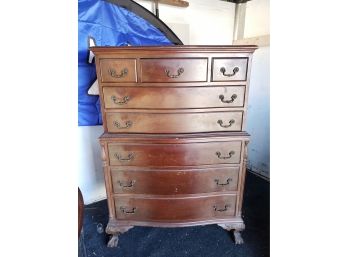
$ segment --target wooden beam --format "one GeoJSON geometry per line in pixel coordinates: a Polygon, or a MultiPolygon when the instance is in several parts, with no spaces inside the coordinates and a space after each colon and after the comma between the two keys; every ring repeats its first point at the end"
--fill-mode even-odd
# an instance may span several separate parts
{"type": "Polygon", "coordinates": [[[253,37],[240,39],[233,41],[233,45],[258,45],[259,47],[266,46],[270,46],[270,35],[268,34],[269,35],[265,35],[253,37]]]}
{"type": "MultiPolygon", "coordinates": [[[[158,0],[159,3],[164,4],[180,7],[187,7],[189,6],[189,2],[182,0],[158,0]]],[[[147,0],[150,1],[154,1],[152,0],[147,0]]]]}
{"type": "Polygon", "coordinates": [[[243,38],[244,36],[245,24],[246,8],[246,4],[244,3],[239,3],[235,5],[235,12],[234,23],[233,36],[233,40],[238,40],[243,38]]]}

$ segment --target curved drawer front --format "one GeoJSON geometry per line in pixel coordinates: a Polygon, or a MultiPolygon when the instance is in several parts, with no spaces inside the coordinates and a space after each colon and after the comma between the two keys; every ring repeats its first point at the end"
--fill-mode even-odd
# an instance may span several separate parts
{"type": "Polygon", "coordinates": [[[147,194],[164,195],[187,194],[192,194],[229,191],[236,191],[238,183],[239,166],[237,167],[209,168],[205,169],[189,169],[185,170],[181,169],[171,170],[128,170],[128,171],[123,168],[111,168],[111,173],[114,193],[147,194]]]}
{"type": "Polygon", "coordinates": [[[248,58],[213,58],[212,79],[212,81],[246,81],[247,77],[248,58]]]}
{"type": "Polygon", "coordinates": [[[125,143],[121,144],[113,143],[108,143],[108,148],[110,165],[119,166],[139,166],[143,167],[150,166],[190,166],[203,165],[226,164],[236,164],[240,163],[242,141],[225,141],[223,142],[191,143],[185,144],[147,144],[125,143]]]}
{"type": "Polygon", "coordinates": [[[117,219],[124,220],[151,221],[188,221],[218,219],[231,217],[235,215],[236,195],[229,195],[225,194],[221,196],[207,196],[187,198],[163,198],[119,197],[114,198],[116,210],[116,215],[117,219]]]}
{"type": "Polygon", "coordinates": [[[136,59],[101,59],[100,64],[101,82],[136,82],[136,59]]]}
{"type": "Polygon", "coordinates": [[[181,113],[148,113],[118,112],[106,113],[106,121],[108,132],[131,133],[189,133],[204,132],[227,131],[241,131],[242,125],[243,111],[228,111],[222,112],[203,112],[181,113]]]}
{"type": "Polygon", "coordinates": [[[186,58],[174,58],[168,59],[163,58],[159,59],[140,59],[141,75],[141,81],[144,82],[203,82],[207,81],[207,72],[208,58],[194,58],[190,59],[186,58]]]}
{"type": "Polygon", "coordinates": [[[115,108],[162,109],[198,108],[240,107],[244,107],[244,102],[245,86],[217,86],[215,87],[198,87],[194,88],[190,87],[175,88],[151,87],[103,87],[103,91],[105,106],[106,109],[115,108]]]}

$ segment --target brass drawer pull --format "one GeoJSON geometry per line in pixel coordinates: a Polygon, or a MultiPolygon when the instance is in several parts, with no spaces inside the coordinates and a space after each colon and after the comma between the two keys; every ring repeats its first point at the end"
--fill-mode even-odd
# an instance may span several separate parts
{"type": "Polygon", "coordinates": [[[125,126],[121,126],[119,122],[118,121],[114,121],[114,126],[115,126],[119,129],[126,129],[131,127],[133,123],[131,122],[133,121],[127,121],[125,122],[125,126]]]}
{"type": "Polygon", "coordinates": [[[219,95],[219,100],[220,98],[221,102],[226,103],[233,103],[234,101],[237,97],[236,93],[235,95],[234,93],[231,97],[231,100],[224,100],[224,95],[219,95]]]}
{"type": "Polygon", "coordinates": [[[111,98],[115,104],[122,105],[127,103],[130,99],[130,97],[128,96],[126,96],[122,98],[117,98],[117,97],[113,95],[112,97],[111,95],[111,98]]]}
{"type": "Polygon", "coordinates": [[[125,158],[122,157],[119,153],[115,153],[114,155],[116,159],[120,161],[120,162],[125,161],[131,161],[133,160],[135,156],[134,153],[129,153],[127,157],[125,158]]]}
{"type": "Polygon", "coordinates": [[[184,74],[184,68],[180,67],[182,68],[180,68],[177,70],[177,74],[175,75],[171,75],[169,70],[167,69],[165,69],[165,74],[166,72],[167,77],[174,78],[178,78],[183,72],[184,74]]]}
{"type": "Polygon", "coordinates": [[[230,151],[229,154],[229,156],[221,156],[221,152],[217,151],[219,152],[216,152],[216,156],[217,155],[219,159],[229,159],[236,153],[234,151],[230,151]]]}
{"type": "Polygon", "coordinates": [[[123,188],[132,188],[136,181],[134,180],[129,181],[131,182],[123,182],[119,180],[116,182],[123,188]]]}
{"type": "Polygon", "coordinates": [[[239,67],[234,67],[233,69],[233,73],[229,74],[226,74],[226,68],[224,67],[223,66],[220,70],[220,72],[224,75],[222,76],[230,77],[234,76],[239,70],[239,67]]]}
{"type": "Polygon", "coordinates": [[[110,76],[114,77],[115,78],[120,78],[125,77],[128,73],[128,69],[126,68],[122,69],[120,73],[121,74],[117,74],[116,70],[115,69],[109,68],[108,73],[109,71],[110,76]]]}
{"type": "Polygon", "coordinates": [[[232,182],[232,178],[228,178],[226,183],[219,183],[219,179],[215,179],[214,181],[216,182],[216,185],[221,186],[229,185],[230,182],[232,182]]]}
{"type": "Polygon", "coordinates": [[[235,124],[235,120],[233,119],[229,121],[229,125],[223,125],[223,121],[222,120],[218,120],[217,122],[221,127],[226,128],[231,127],[234,122],[235,124]]]}
{"type": "Polygon", "coordinates": [[[136,209],[136,207],[134,207],[130,210],[127,210],[127,207],[121,206],[120,209],[124,214],[134,214],[136,209]]]}
{"type": "Polygon", "coordinates": [[[217,206],[213,206],[214,210],[214,211],[223,212],[227,211],[230,206],[231,205],[226,205],[225,204],[224,209],[217,209],[217,206]]]}

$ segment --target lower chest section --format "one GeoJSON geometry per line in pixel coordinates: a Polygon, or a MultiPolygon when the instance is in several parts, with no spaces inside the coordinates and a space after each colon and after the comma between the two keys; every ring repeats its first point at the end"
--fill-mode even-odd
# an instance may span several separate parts
{"type": "Polygon", "coordinates": [[[240,215],[242,194],[245,172],[245,163],[244,159],[245,145],[248,140],[248,135],[229,136],[223,135],[213,135],[209,137],[204,137],[185,135],[179,137],[151,136],[147,135],[143,137],[139,135],[130,137],[104,134],[101,141],[110,214],[120,221],[163,222],[191,222],[233,218],[240,215]]]}

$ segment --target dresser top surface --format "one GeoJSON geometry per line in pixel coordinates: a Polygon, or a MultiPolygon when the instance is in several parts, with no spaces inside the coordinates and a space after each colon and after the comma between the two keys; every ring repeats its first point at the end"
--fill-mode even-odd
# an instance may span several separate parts
{"type": "Polygon", "coordinates": [[[227,52],[229,53],[234,52],[238,53],[239,52],[247,52],[252,53],[259,47],[255,45],[175,45],[171,46],[116,46],[118,47],[112,46],[100,47],[96,46],[89,49],[95,53],[111,53],[120,52],[127,53],[125,52],[144,51],[152,51],[175,52],[227,52]]]}

